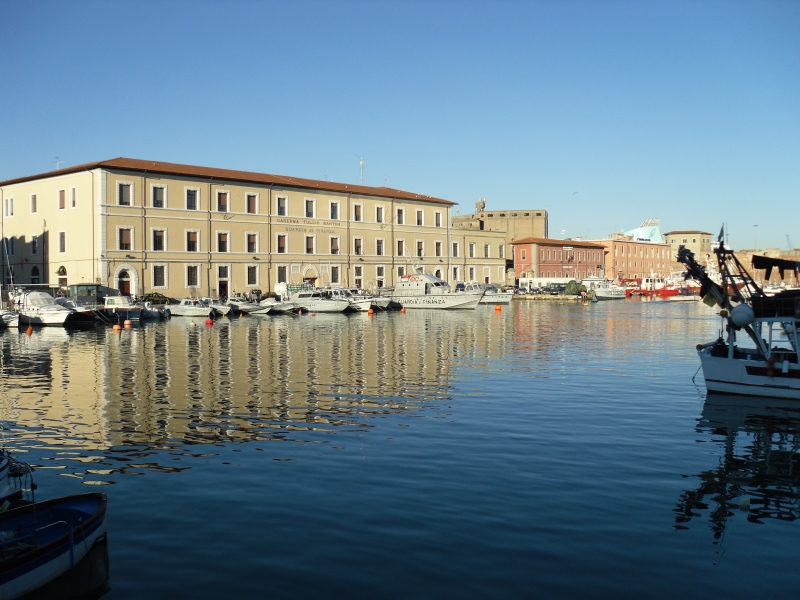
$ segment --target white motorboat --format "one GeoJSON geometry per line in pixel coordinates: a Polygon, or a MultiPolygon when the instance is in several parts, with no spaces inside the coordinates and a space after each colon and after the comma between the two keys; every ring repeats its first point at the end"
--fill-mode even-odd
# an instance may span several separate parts
{"type": "Polygon", "coordinates": [[[246,314],[259,310],[259,305],[249,301],[249,300],[242,296],[232,296],[234,297],[229,297],[227,302],[234,312],[246,314]]]}
{"type": "Polygon", "coordinates": [[[19,325],[36,325],[63,326],[73,312],[71,309],[57,304],[52,296],[46,292],[18,290],[11,298],[14,308],[19,313],[19,325]]]}
{"type": "Polygon", "coordinates": [[[352,307],[348,300],[340,299],[335,299],[331,297],[326,297],[321,290],[309,290],[297,292],[291,296],[291,301],[298,305],[298,310],[315,313],[340,313],[352,307]]]}
{"type": "Polygon", "coordinates": [[[381,310],[387,310],[391,302],[391,296],[386,296],[377,294],[372,296],[372,307],[381,310]]]}
{"type": "Polygon", "coordinates": [[[483,295],[483,291],[462,291],[454,292],[447,282],[429,273],[423,271],[422,267],[416,266],[414,275],[404,275],[394,288],[391,299],[406,308],[457,309],[475,309],[483,295]]]}
{"type": "Polygon", "coordinates": [[[17,312],[1,309],[0,310],[0,327],[18,327],[19,323],[19,315],[17,312]]]}
{"type": "Polygon", "coordinates": [[[199,299],[195,298],[185,298],[180,300],[179,304],[170,306],[171,316],[196,317],[212,318],[215,313],[214,309],[209,306],[199,299]]]}
{"type": "Polygon", "coordinates": [[[297,303],[272,297],[267,297],[258,304],[265,309],[264,312],[258,311],[254,314],[275,314],[292,313],[297,311],[299,307],[298,307],[297,303]]]}
{"type": "Polygon", "coordinates": [[[200,299],[207,305],[214,310],[214,312],[221,316],[225,316],[231,312],[232,308],[229,304],[223,303],[220,299],[216,298],[211,298],[205,297],[200,299]]]}
{"type": "Polygon", "coordinates": [[[587,294],[597,298],[597,300],[626,299],[626,288],[617,285],[611,281],[603,278],[595,277],[590,277],[580,281],[587,289],[587,294]]]}
{"type": "MultiPolygon", "coordinates": [[[[707,390],[716,392],[793,399],[800,399],[800,340],[798,334],[798,324],[800,320],[800,290],[789,290],[772,295],[765,294],[731,250],[725,247],[721,232],[718,246],[714,251],[717,256],[722,285],[713,281],[702,266],[695,260],[694,253],[681,245],[678,252],[678,260],[686,266],[689,275],[701,283],[701,296],[706,304],[719,306],[724,325],[717,340],[697,346],[707,390]]],[[[782,271],[797,269],[797,262],[766,257],[753,257],[754,268],[767,269],[767,279],[772,268],[782,271]]]]}
{"type": "Polygon", "coordinates": [[[465,286],[465,291],[483,291],[483,295],[479,302],[481,304],[509,304],[513,297],[513,292],[501,292],[496,286],[489,284],[472,283],[465,286]]]}
{"type": "Polygon", "coordinates": [[[111,323],[116,323],[123,322],[127,320],[134,321],[139,321],[142,315],[142,306],[133,302],[130,296],[108,296],[104,298],[104,306],[96,311],[101,319],[111,323]]]}

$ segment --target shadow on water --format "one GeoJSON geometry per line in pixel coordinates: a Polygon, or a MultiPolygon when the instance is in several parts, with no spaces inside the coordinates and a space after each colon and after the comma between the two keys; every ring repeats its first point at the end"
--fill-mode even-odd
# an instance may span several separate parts
{"type": "Polygon", "coordinates": [[[716,394],[708,393],[697,429],[723,448],[718,464],[698,474],[700,486],[682,493],[675,509],[675,529],[688,529],[691,522],[707,518],[716,544],[722,539],[731,519],[741,516],[751,523],[762,524],[769,519],[794,522],[800,515],[800,401],[716,394]]]}

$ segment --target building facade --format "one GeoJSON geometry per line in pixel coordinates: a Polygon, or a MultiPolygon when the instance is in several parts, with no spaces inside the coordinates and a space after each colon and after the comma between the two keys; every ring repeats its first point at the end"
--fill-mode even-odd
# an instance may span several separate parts
{"type": "Polygon", "coordinates": [[[369,288],[391,286],[417,264],[449,281],[453,275],[463,278],[471,265],[479,277],[489,265],[490,282],[499,282],[503,236],[451,239],[451,201],[399,190],[134,159],[119,158],[1,182],[3,265],[5,283],[59,285],[97,284],[128,295],[158,292],[175,297],[202,295],[225,296],[257,289],[268,292],[279,282],[369,288]],[[461,247],[489,243],[491,259],[461,257],[461,247]],[[457,241],[459,256],[451,255],[457,241]]]}
{"type": "Polygon", "coordinates": [[[604,277],[605,249],[603,245],[593,242],[539,238],[525,238],[513,242],[514,268],[518,278],[549,279],[559,280],[564,279],[580,280],[589,277],[604,277]]]}
{"type": "Polygon", "coordinates": [[[612,234],[609,239],[601,240],[595,240],[594,243],[605,247],[605,278],[621,281],[626,280],[635,280],[651,276],[660,276],[669,277],[672,271],[671,249],[669,244],[663,242],[645,241],[637,240],[630,236],[622,234],[612,234]]]}
{"type": "Polygon", "coordinates": [[[453,216],[452,222],[454,229],[464,228],[470,230],[501,232],[505,233],[506,245],[510,244],[514,240],[531,237],[540,238],[548,238],[548,214],[546,210],[540,209],[531,209],[497,210],[485,211],[486,199],[481,199],[476,205],[476,211],[473,215],[453,216]]]}
{"type": "Polygon", "coordinates": [[[665,241],[670,245],[671,267],[673,271],[684,271],[686,267],[676,260],[679,247],[682,245],[694,252],[698,260],[703,264],[706,259],[712,257],[712,233],[698,230],[675,230],[664,234],[665,241]]]}

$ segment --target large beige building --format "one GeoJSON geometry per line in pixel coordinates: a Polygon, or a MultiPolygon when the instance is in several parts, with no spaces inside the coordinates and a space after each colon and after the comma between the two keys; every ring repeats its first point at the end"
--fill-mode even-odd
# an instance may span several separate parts
{"type": "Polygon", "coordinates": [[[124,158],[119,158],[1,182],[3,257],[5,283],[65,285],[95,284],[124,293],[141,294],[157,291],[169,296],[226,295],[258,289],[269,292],[279,282],[371,288],[390,286],[417,265],[451,282],[467,279],[503,283],[505,235],[487,232],[454,236],[450,227],[452,201],[384,187],[370,187],[247,172],[124,158]]]}
{"type": "Polygon", "coordinates": [[[679,247],[684,246],[691,250],[699,261],[704,265],[706,260],[712,256],[712,233],[698,230],[675,230],[665,233],[663,236],[666,242],[670,245],[671,259],[671,267],[673,271],[684,271],[686,266],[676,261],[679,247]]]}
{"type": "Polygon", "coordinates": [[[476,203],[476,213],[468,215],[453,216],[452,222],[454,228],[465,228],[471,230],[498,232],[504,233],[507,246],[511,241],[529,237],[536,238],[548,238],[548,214],[546,210],[540,209],[522,209],[485,211],[486,200],[483,199],[476,203]]]}

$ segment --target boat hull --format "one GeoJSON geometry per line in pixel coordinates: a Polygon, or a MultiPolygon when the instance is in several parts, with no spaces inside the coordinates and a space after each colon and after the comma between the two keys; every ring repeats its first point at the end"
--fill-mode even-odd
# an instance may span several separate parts
{"type": "Polygon", "coordinates": [[[341,313],[350,308],[351,306],[350,302],[344,300],[324,299],[310,299],[296,298],[292,300],[299,308],[306,312],[321,313],[341,313]]]}
{"type": "Polygon", "coordinates": [[[596,288],[593,290],[595,297],[599,300],[605,300],[626,299],[626,290],[623,288],[614,289],[604,288],[596,288]]]}
{"type": "Polygon", "coordinates": [[[174,305],[170,307],[171,316],[192,317],[201,317],[210,318],[216,313],[213,309],[205,307],[174,305]]]}
{"type": "Polygon", "coordinates": [[[0,327],[8,327],[10,328],[19,326],[19,316],[16,312],[4,310],[0,310],[0,327]]]}
{"type": "Polygon", "coordinates": [[[791,399],[800,399],[800,366],[796,363],[786,363],[776,362],[771,369],[765,361],[748,359],[746,353],[742,359],[713,356],[709,347],[698,350],[707,390],[714,392],[791,399]]]}
{"type": "Polygon", "coordinates": [[[71,311],[67,309],[62,310],[44,311],[21,311],[19,314],[19,325],[63,326],[70,315],[71,311]]]}
{"type": "Polygon", "coordinates": [[[123,322],[127,320],[134,321],[140,321],[142,314],[142,309],[137,307],[135,308],[126,308],[104,309],[99,312],[106,321],[115,322],[123,322]]]}
{"type": "MultiPolygon", "coordinates": [[[[83,559],[96,542],[106,535],[106,494],[82,494],[36,503],[35,507],[38,517],[39,545],[35,549],[0,560],[0,597],[7,599],[17,598],[36,589],[57,578],[83,559]],[[57,525],[58,521],[66,521],[72,526],[73,542],[71,551],[69,537],[65,526],[57,525]],[[43,526],[49,523],[57,524],[49,528],[46,536],[43,526]]],[[[7,531],[21,527],[23,534],[33,529],[33,504],[8,511],[0,517],[0,530],[7,531]]]]}
{"type": "Polygon", "coordinates": [[[484,294],[474,294],[463,292],[452,292],[441,294],[423,294],[415,295],[393,294],[392,301],[401,304],[403,308],[410,309],[475,309],[484,294]]]}
{"type": "Polygon", "coordinates": [[[486,294],[480,299],[479,304],[509,304],[513,297],[513,293],[509,292],[503,292],[499,293],[491,294],[486,294]]]}

